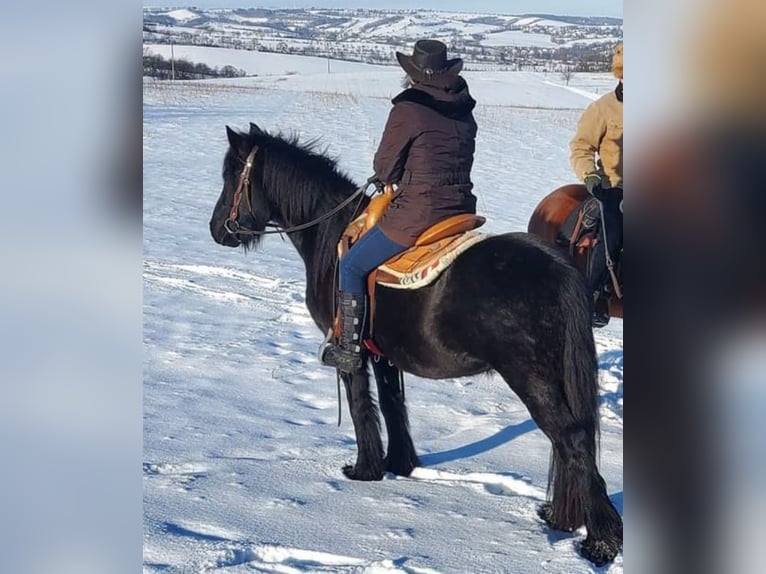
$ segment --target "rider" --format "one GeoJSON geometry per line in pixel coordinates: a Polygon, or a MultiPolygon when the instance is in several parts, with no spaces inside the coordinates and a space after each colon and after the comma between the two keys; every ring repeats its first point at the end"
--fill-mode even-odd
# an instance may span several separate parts
{"type": "Polygon", "coordinates": [[[366,309],[366,277],[373,269],[414,244],[417,237],[432,225],[445,218],[462,213],[475,213],[476,199],[472,192],[471,173],[477,128],[472,112],[476,103],[470,95],[466,81],[459,75],[463,65],[461,58],[447,59],[446,44],[436,40],[418,40],[411,55],[396,52],[397,61],[407,74],[409,87],[395,97],[374,161],[374,174],[381,184],[398,184],[393,200],[378,224],[367,232],[340,261],[339,305],[341,316],[340,340],[325,346],[321,356],[322,363],[346,372],[358,371],[362,368],[361,347],[366,309]]]}
{"type": "MultiPolygon", "coordinates": [[[[604,220],[608,246],[608,252],[613,262],[619,254],[622,244],[623,144],[623,44],[619,43],[613,55],[612,72],[620,80],[616,88],[589,105],[583,113],[579,121],[576,134],[570,144],[570,160],[576,174],[584,183],[589,192],[599,201],[604,220]]],[[[606,263],[606,252],[603,240],[597,242],[590,259],[587,275],[588,286],[593,296],[593,324],[599,327],[608,324],[608,297],[604,290],[609,289],[609,275],[606,263]]]]}

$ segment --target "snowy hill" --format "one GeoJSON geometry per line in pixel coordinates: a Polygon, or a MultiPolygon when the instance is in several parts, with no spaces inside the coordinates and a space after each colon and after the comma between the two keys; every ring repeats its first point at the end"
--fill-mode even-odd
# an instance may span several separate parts
{"type": "Polygon", "coordinates": [[[250,8],[246,9],[167,9],[144,8],[144,41],[150,43],[176,43],[317,56],[374,63],[391,63],[395,49],[409,48],[415,40],[426,36],[443,40],[454,53],[464,58],[468,64],[494,63],[512,69],[584,60],[604,63],[611,46],[622,37],[622,20],[606,18],[572,18],[549,15],[524,16],[425,11],[346,9],[315,9],[299,10],[250,8]]]}
{"type": "MultiPolygon", "coordinates": [[[[315,354],[322,337],[306,311],[304,267],[289,242],[269,237],[260,251],[248,254],[216,245],[209,236],[208,220],[220,191],[222,159],[227,147],[224,125],[245,128],[251,120],[270,130],[292,131],[307,139],[318,138],[356,182],[365,180],[401,73],[394,70],[327,74],[316,61],[300,73],[221,81],[144,83],[144,485],[144,574],[229,573],[521,573],[532,574],[623,573],[622,556],[612,565],[597,570],[577,555],[575,543],[584,533],[549,532],[534,512],[547,484],[549,442],[531,421],[528,412],[500,378],[484,376],[438,381],[406,377],[413,439],[425,465],[411,477],[364,484],[345,479],[339,468],[355,456],[354,434],[344,401],[344,420],[338,429],[334,372],[318,364],[315,354]]],[[[466,75],[478,100],[476,116],[479,127],[474,175],[480,212],[489,217],[488,232],[523,230],[536,202],[555,187],[572,181],[567,147],[581,109],[613,82],[605,75],[576,75],[568,88],[553,74],[474,72],[466,75]]],[[[610,496],[622,512],[623,370],[622,321],[596,332],[600,366],[602,430],[600,462],[610,496]]]]}
{"type": "Polygon", "coordinates": [[[191,11],[187,9],[178,9],[167,12],[162,13],[172,21],[177,24],[180,23],[184,23],[200,19],[200,14],[196,12],[191,11]]]}

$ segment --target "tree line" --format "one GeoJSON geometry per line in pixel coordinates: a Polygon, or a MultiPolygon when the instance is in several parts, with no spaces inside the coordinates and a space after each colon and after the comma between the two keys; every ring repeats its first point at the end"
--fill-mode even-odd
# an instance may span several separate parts
{"type": "Polygon", "coordinates": [[[176,58],[174,62],[158,54],[153,53],[145,49],[143,55],[143,75],[165,80],[173,78],[183,80],[195,80],[211,78],[232,78],[246,76],[246,71],[227,65],[220,68],[212,67],[202,63],[195,63],[183,58],[176,58]]]}

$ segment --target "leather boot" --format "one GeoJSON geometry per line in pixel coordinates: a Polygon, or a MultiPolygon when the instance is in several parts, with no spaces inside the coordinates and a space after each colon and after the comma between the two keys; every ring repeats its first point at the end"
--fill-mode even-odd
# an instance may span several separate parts
{"type": "Polygon", "coordinates": [[[592,325],[598,328],[606,326],[609,322],[610,317],[609,316],[608,295],[603,289],[595,292],[594,296],[592,318],[592,325]]]}
{"type": "Polygon", "coordinates": [[[366,300],[365,295],[340,292],[339,298],[341,333],[339,340],[328,342],[320,351],[320,359],[323,364],[334,367],[342,372],[349,373],[360,371],[363,365],[362,356],[362,336],[366,311],[366,300]]]}

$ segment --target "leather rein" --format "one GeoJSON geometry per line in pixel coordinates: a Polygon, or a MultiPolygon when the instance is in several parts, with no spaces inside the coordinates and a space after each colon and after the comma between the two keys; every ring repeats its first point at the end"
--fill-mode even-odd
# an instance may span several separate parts
{"type": "Polygon", "coordinates": [[[255,219],[255,215],[252,210],[252,204],[250,196],[250,189],[251,181],[250,177],[255,157],[259,150],[259,146],[255,145],[245,161],[245,165],[238,182],[229,216],[224,224],[225,230],[232,235],[237,234],[260,236],[270,234],[293,233],[310,228],[332,217],[349,205],[357,198],[365,193],[368,188],[373,182],[369,181],[330,211],[315,219],[299,225],[285,228],[273,223],[266,223],[266,227],[270,227],[274,229],[254,230],[241,227],[238,221],[240,204],[244,201],[251,216],[255,219]]]}

